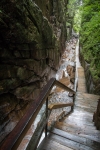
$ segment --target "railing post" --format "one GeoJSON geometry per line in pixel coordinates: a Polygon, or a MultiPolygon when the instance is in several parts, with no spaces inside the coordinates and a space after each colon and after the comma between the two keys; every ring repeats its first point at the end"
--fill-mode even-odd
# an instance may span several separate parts
{"type": "MultiPolygon", "coordinates": [[[[46,103],[46,119],[48,116],[48,98],[47,96],[46,103]]],[[[47,132],[48,128],[47,130],[48,126],[48,124],[47,122],[45,129],[45,137],[47,137],[47,132]]]]}

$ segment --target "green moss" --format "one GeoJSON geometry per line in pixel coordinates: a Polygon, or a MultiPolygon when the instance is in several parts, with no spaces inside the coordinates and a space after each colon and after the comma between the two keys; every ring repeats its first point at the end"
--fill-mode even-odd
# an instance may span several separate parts
{"type": "Polygon", "coordinates": [[[93,79],[94,81],[99,80],[100,80],[100,77],[98,75],[98,71],[95,69],[90,67],[90,71],[93,79]]]}
{"type": "Polygon", "coordinates": [[[43,45],[47,46],[45,47],[50,47],[52,44],[52,37],[53,33],[52,28],[49,23],[47,19],[44,17],[43,20],[42,33],[42,37],[43,45]]]}
{"type": "Polygon", "coordinates": [[[25,68],[20,67],[18,68],[17,77],[19,77],[20,80],[26,80],[31,77],[34,76],[34,72],[30,71],[25,68]]]}
{"type": "Polygon", "coordinates": [[[36,88],[36,86],[34,85],[32,86],[28,85],[30,86],[26,86],[19,88],[17,88],[14,94],[18,97],[21,98],[26,98],[32,93],[33,93],[36,88]]]}
{"type": "Polygon", "coordinates": [[[14,78],[10,79],[6,79],[1,81],[0,84],[0,94],[7,92],[12,89],[14,89],[21,84],[20,80],[16,79],[17,78],[14,78]]]}

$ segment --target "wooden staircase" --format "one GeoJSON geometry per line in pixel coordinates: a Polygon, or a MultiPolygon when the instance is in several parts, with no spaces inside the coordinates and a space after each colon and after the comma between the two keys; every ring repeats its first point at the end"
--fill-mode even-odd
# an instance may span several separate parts
{"type": "Polygon", "coordinates": [[[61,83],[54,78],[51,78],[45,86],[41,92],[38,98],[33,101],[26,113],[21,119],[18,123],[16,127],[14,129],[3,142],[0,148],[2,150],[22,150],[21,145],[23,146],[23,142],[24,140],[24,145],[26,150],[100,150],[100,131],[95,128],[93,121],[93,114],[96,110],[99,97],[98,95],[88,94],[86,88],[84,71],[83,67],[79,66],[78,65],[77,70],[78,73],[75,80],[76,85],[74,90],[71,89],[65,85],[61,83]],[[48,105],[50,103],[48,103],[50,92],[53,86],[55,86],[55,85],[66,90],[67,91],[72,93],[75,101],[73,102],[67,103],[64,99],[64,103],[55,103],[48,105]],[[27,137],[27,132],[29,132],[36,117],[39,113],[45,102],[45,108],[41,118],[37,125],[37,127],[32,134],[32,136],[30,140],[29,138],[29,142],[24,138],[27,137]],[[53,124],[52,128],[47,128],[49,117],[53,109],[60,109],[62,110],[56,118],[56,122],[54,119],[52,126],[53,124]],[[62,108],[64,107],[71,107],[71,111],[69,114],[65,112],[62,108]],[[45,128],[45,137],[43,141],[42,141],[39,146],[39,141],[44,130],[45,128]],[[77,84],[78,82],[78,86],[77,88],[77,84]],[[77,93],[76,91],[75,89],[77,89],[77,93]]]}
{"type": "Polygon", "coordinates": [[[97,102],[100,96],[86,93],[86,88],[84,70],[81,66],[77,68],[78,70],[78,86],[76,95],[75,100],[74,109],[72,113],[69,115],[62,118],[64,119],[57,120],[53,129],[51,130],[50,131],[48,135],[39,146],[38,149],[39,150],[81,150],[100,150],[100,131],[95,128],[93,121],[93,114],[96,110],[97,104],[97,102]]]}

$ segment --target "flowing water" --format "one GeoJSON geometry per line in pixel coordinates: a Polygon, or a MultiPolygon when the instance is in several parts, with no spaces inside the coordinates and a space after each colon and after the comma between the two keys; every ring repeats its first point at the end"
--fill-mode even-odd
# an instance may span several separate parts
{"type": "MultiPolygon", "coordinates": [[[[75,65],[75,57],[76,39],[71,39],[70,41],[66,43],[66,49],[63,55],[62,54],[61,64],[58,71],[57,70],[56,79],[58,80],[70,88],[73,89],[74,87],[73,83],[71,82],[71,78],[75,79],[75,69],[74,71],[75,65]]],[[[49,103],[68,103],[73,102],[73,97],[69,97],[69,92],[66,91],[58,87],[54,87],[52,91],[50,96],[49,97],[49,103]]],[[[56,120],[57,116],[61,114],[62,111],[65,111],[67,115],[68,112],[70,112],[71,108],[69,105],[69,107],[63,108],[52,110],[52,112],[49,119],[49,123],[50,125],[52,121],[56,120]]]]}

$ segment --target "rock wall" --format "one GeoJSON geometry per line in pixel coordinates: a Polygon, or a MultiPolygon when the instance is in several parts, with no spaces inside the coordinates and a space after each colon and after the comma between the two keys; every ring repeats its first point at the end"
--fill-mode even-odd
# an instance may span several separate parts
{"type": "Polygon", "coordinates": [[[65,42],[67,37],[66,26],[66,13],[68,0],[21,0],[23,1],[17,0],[1,0],[0,3],[0,133],[1,131],[0,138],[1,142],[6,136],[14,127],[25,112],[31,103],[38,95],[40,91],[50,78],[54,76],[59,66],[60,59],[65,47],[65,42]]]}
{"type": "Polygon", "coordinates": [[[98,79],[94,79],[94,78],[91,73],[90,68],[90,64],[85,61],[81,53],[81,47],[80,49],[80,59],[81,63],[85,70],[86,84],[87,89],[88,93],[89,93],[93,94],[91,93],[98,95],[100,95],[100,78],[98,79]]]}
{"type": "Polygon", "coordinates": [[[97,109],[95,113],[94,111],[93,120],[95,125],[98,130],[100,130],[100,98],[98,101],[97,109]]]}

